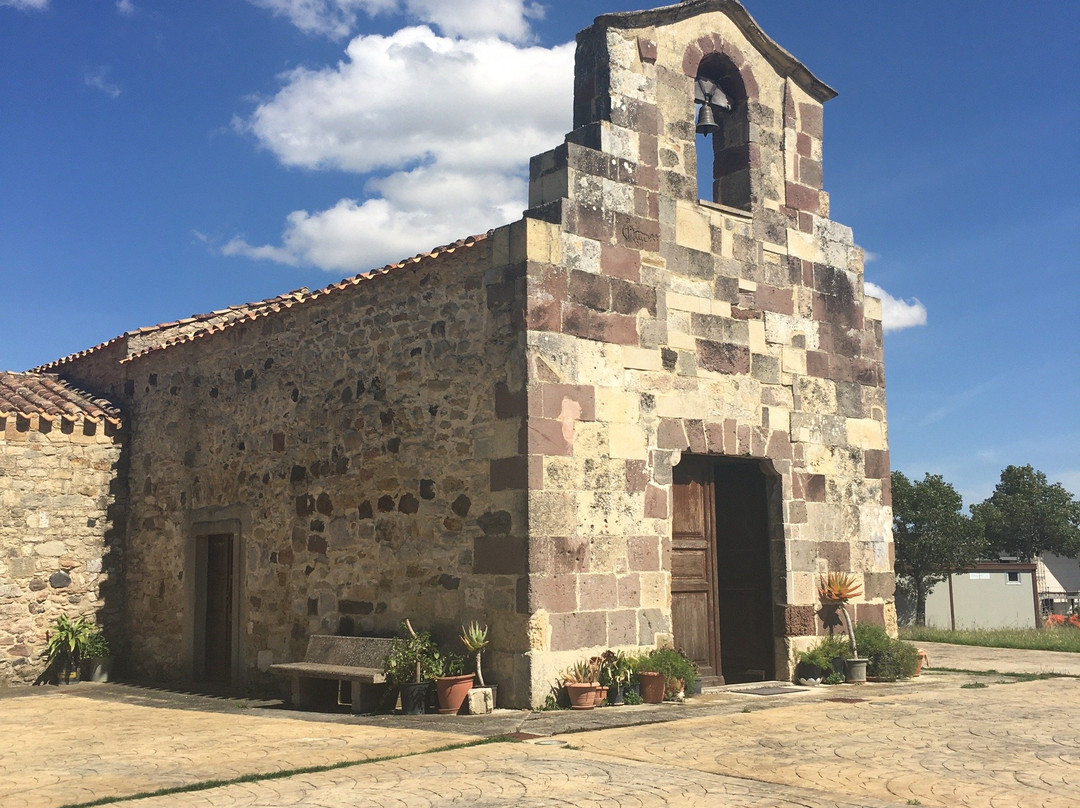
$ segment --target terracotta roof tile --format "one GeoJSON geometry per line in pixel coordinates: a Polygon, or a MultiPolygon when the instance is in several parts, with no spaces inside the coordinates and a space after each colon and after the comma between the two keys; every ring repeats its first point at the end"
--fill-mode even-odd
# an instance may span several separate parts
{"type": "Polygon", "coordinates": [[[35,414],[44,419],[50,421],[60,418],[72,421],[86,420],[97,423],[104,419],[116,425],[120,425],[120,411],[107,401],[91,397],[88,393],[73,387],[52,374],[0,372],[0,417],[19,415],[27,416],[35,414]]]}
{"type": "Polygon", "coordinates": [[[141,356],[179,344],[185,343],[223,331],[237,323],[253,321],[348,289],[373,278],[386,275],[395,270],[430,260],[468,248],[487,239],[488,233],[468,237],[400,261],[350,277],[313,292],[305,287],[273,298],[234,306],[165,323],[135,329],[91,348],[34,368],[33,371],[45,372],[57,369],[71,361],[96,353],[122,340],[127,340],[127,356],[120,361],[125,363],[141,356]],[[155,342],[152,336],[166,331],[177,331],[155,342]]]}

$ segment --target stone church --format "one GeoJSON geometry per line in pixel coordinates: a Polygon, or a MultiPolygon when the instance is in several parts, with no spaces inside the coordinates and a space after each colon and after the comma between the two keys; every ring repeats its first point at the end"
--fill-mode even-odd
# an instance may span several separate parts
{"type": "MultiPolygon", "coordinates": [[[[489,623],[494,641],[484,665],[506,704],[539,706],[567,664],[605,649],[673,644],[697,659],[705,684],[788,678],[795,652],[823,630],[815,584],[823,571],[854,571],[863,587],[856,616],[895,629],[892,541],[880,301],[864,294],[862,253],[848,228],[831,220],[822,181],[823,105],[836,93],[769,37],[735,0],[692,0],[656,10],[604,15],[577,36],[573,132],[530,164],[529,209],[516,222],[342,282],[135,331],[36,370],[117,407],[118,453],[108,511],[116,569],[106,605],[129,674],[162,681],[218,681],[238,687],[269,685],[268,665],[301,658],[311,633],[392,633],[404,617],[450,642],[462,621],[489,623]]],[[[3,564],[19,563],[46,584],[54,558],[5,539],[3,564]]],[[[0,609],[36,596],[18,581],[0,591],[0,609]]],[[[0,628],[0,658],[17,643],[0,628]]]]}

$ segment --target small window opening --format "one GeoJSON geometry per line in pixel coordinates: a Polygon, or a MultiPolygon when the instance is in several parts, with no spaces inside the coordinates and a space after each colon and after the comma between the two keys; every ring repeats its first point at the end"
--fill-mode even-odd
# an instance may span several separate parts
{"type": "Polygon", "coordinates": [[[751,206],[751,193],[749,149],[749,129],[744,85],[737,69],[726,57],[714,53],[703,60],[695,81],[697,177],[699,197],[727,206],[748,210],[751,206]]]}
{"type": "Polygon", "coordinates": [[[1018,584],[1021,582],[1020,571],[1007,571],[1007,583],[1014,583],[1018,584]]]}

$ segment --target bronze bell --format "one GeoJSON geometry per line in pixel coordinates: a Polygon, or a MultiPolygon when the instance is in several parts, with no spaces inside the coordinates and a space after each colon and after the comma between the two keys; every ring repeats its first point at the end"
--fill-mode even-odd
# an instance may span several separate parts
{"type": "Polygon", "coordinates": [[[720,128],[715,119],[712,109],[712,105],[707,101],[701,104],[701,108],[698,117],[696,128],[697,134],[711,134],[717,132],[720,128]]]}

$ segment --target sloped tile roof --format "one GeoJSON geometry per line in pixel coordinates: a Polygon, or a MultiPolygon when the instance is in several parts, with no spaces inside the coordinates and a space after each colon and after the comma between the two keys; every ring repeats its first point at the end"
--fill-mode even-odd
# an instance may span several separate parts
{"type": "Polygon", "coordinates": [[[120,341],[127,341],[127,355],[120,362],[127,362],[150,353],[224,331],[237,323],[248,322],[302,305],[350,288],[374,278],[387,275],[398,269],[428,261],[471,247],[487,239],[488,233],[468,237],[397,262],[350,277],[313,292],[306,287],[268,299],[239,305],[166,323],[135,329],[98,345],[32,369],[39,372],[47,372],[61,367],[69,362],[94,354],[120,341]]]}
{"type": "Polygon", "coordinates": [[[93,398],[87,393],[71,386],[52,374],[0,372],[0,418],[15,415],[29,416],[35,414],[49,422],[60,418],[72,421],[86,420],[96,423],[105,420],[115,425],[120,425],[120,411],[104,399],[93,398]]]}

